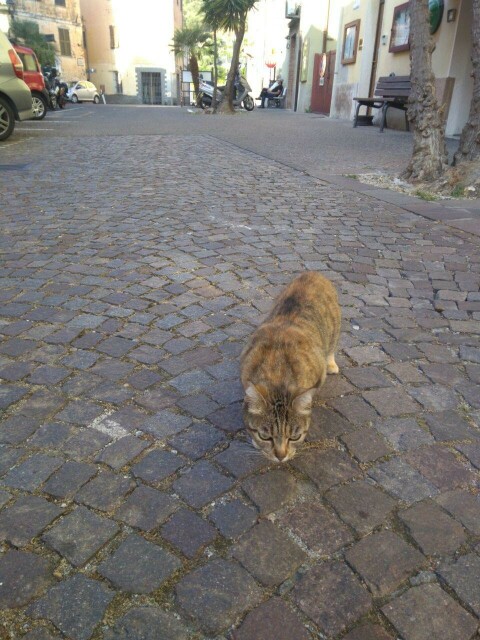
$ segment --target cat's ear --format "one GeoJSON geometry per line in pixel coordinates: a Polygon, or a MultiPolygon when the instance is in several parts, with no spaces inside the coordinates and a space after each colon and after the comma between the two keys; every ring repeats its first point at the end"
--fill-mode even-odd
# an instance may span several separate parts
{"type": "Polygon", "coordinates": [[[261,415],[264,411],[266,407],[266,403],[265,399],[258,389],[254,384],[249,382],[245,390],[245,401],[247,405],[249,413],[256,415],[261,415]]]}
{"type": "Polygon", "coordinates": [[[294,399],[292,403],[292,407],[294,411],[298,414],[303,415],[308,415],[311,413],[312,405],[313,398],[316,391],[315,386],[297,395],[294,399]]]}

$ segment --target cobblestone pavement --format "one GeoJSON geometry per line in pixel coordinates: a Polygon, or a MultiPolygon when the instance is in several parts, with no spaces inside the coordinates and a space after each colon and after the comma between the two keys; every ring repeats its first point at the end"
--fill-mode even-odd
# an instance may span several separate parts
{"type": "Polygon", "coordinates": [[[213,137],[175,135],[79,138],[68,141],[77,159],[60,165],[51,140],[39,137],[5,149],[1,161],[11,166],[1,212],[0,406],[4,412],[0,428],[0,638],[98,640],[306,640],[316,638],[355,640],[469,640],[477,636],[480,612],[480,394],[480,238],[367,195],[325,182],[227,145],[222,152],[213,137]],[[276,466],[252,452],[242,430],[238,358],[241,348],[283,285],[304,268],[327,272],[338,286],[344,318],[338,376],[330,376],[319,396],[307,446],[290,464],[276,466]]]}

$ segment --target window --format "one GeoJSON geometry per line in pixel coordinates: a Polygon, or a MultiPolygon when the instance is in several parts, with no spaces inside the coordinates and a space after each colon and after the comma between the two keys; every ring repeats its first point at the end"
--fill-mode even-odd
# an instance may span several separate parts
{"type": "Polygon", "coordinates": [[[60,55],[65,56],[72,56],[70,41],[69,33],[68,29],[59,28],[60,55]]]}
{"type": "Polygon", "coordinates": [[[57,6],[61,6],[65,7],[66,5],[66,0],[55,0],[55,5],[57,6]]]}
{"type": "Polygon", "coordinates": [[[410,28],[410,21],[409,4],[408,2],[394,8],[394,12],[389,49],[389,52],[399,52],[409,50],[410,28]]]}
{"type": "Polygon", "coordinates": [[[356,20],[345,25],[344,30],[344,34],[341,64],[352,64],[356,62],[357,49],[359,34],[360,20],[356,20]]]}
{"type": "Polygon", "coordinates": [[[31,72],[35,72],[39,71],[36,61],[33,55],[19,52],[16,52],[22,61],[24,69],[24,71],[31,72]]]}
{"type": "Polygon", "coordinates": [[[114,25],[110,25],[109,27],[110,35],[110,49],[114,49],[119,47],[117,31],[116,27],[114,25]]]}

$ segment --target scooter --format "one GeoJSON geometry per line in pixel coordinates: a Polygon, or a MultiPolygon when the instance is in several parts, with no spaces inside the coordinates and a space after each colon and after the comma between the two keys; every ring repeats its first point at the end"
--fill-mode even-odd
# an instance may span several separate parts
{"type": "MultiPolygon", "coordinates": [[[[244,110],[251,111],[255,108],[255,103],[253,97],[249,95],[252,90],[245,77],[240,75],[234,85],[235,95],[233,102],[234,107],[243,106],[244,110]]],[[[199,102],[202,108],[210,107],[212,103],[214,87],[211,83],[202,80],[199,87],[199,102]]],[[[223,97],[224,86],[220,87],[217,87],[217,104],[221,101],[223,97]]]]}

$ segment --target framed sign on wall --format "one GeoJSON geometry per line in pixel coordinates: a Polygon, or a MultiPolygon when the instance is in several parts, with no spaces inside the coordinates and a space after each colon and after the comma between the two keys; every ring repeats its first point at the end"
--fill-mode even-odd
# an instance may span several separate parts
{"type": "Polygon", "coordinates": [[[360,24],[360,20],[355,20],[355,21],[345,24],[342,52],[342,64],[352,64],[356,62],[356,58],[358,46],[360,24]]]}
{"type": "Polygon", "coordinates": [[[389,49],[390,52],[397,52],[409,50],[410,24],[409,2],[394,7],[394,11],[389,49]]]}

